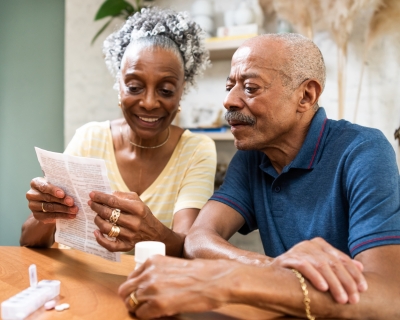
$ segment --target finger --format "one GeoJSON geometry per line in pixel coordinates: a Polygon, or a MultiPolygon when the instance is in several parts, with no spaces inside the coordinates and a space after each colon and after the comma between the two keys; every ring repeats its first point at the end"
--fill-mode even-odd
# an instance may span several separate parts
{"type": "Polygon", "coordinates": [[[350,258],[346,256],[342,262],[347,271],[355,282],[358,292],[362,292],[366,291],[368,287],[367,282],[363,273],[363,265],[359,261],[351,259],[350,258]]]}
{"type": "Polygon", "coordinates": [[[354,293],[358,294],[356,287],[355,281],[351,277],[340,262],[324,261],[319,265],[318,269],[327,282],[331,293],[333,297],[338,303],[343,304],[349,302],[349,296],[352,296],[352,299],[354,299],[354,293]],[[350,283],[345,284],[346,280],[350,283]],[[346,291],[344,286],[348,289],[346,291]]]}
{"type": "Polygon", "coordinates": [[[63,198],[58,198],[53,196],[49,194],[43,193],[35,189],[31,189],[26,193],[26,197],[28,201],[33,201],[50,202],[63,204],[71,207],[74,206],[74,202],[72,197],[68,196],[67,196],[63,198]]]}
{"type": "Polygon", "coordinates": [[[136,192],[127,192],[115,191],[114,190],[113,195],[121,199],[136,201],[141,199],[139,197],[136,192]]]}
{"type": "MultiPolygon", "coordinates": [[[[299,271],[317,290],[324,292],[328,290],[329,286],[327,282],[319,271],[308,261],[304,261],[298,258],[291,258],[286,256],[284,260],[279,261],[279,265],[283,267],[289,268],[293,268],[299,271]]],[[[276,260],[280,259],[279,256],[276,260]]]]}
{"type": "Polygon", "coordinates": [[[122,199],[116,196],[94,191],[89,194],[92,201],[100,204],[104,204],[111,208],[117,208],[123,211],[137,215],[144,218],[147,214],[146,208],[147,208],[144,204],[140,199],[136,200],[122,199]]]}
{"type": "MultiPolygon", "coordinates": [[[[101,230],[95,230],[94,233],[97,243],[106,249],[111,252],[125,252],[129,251],[134,247],[130,245],[128,244],[130,243],[126,243],[119,239],[120,234],[115,240],[110,240],[106,238],[103,234],[101,230]]],[[[111,229],[111,226],[108,231],[109,233],[111,229]]]]}
{"type": "MultiPolygon", "coordinates": [[[[108,206],[101,205],[92,201],[88,201],[89,204],[92,210],[98,214],[98,219],[95,218],[96,225],[100,228],[108,227],[110,223],[109,220],[112,214],[113,209],[106,207],[108,206]]],[[[116,224],[130,230],[130,231],[134,233],[138,232],[141,224],[141,218],[138,217],[131,214],[128,214],[122,211],[121,212],[116,224]]]]}
{"type": "Polygon", "coordinates": [[[362,263],[360,261],[353,259],[352,260],[352,261],[361,272],[365,271],[364,270],[364,267],[362,263]]]}
{"type": "Polygon", "coordinates": [[[34,201],[30,201],[28,205],[31,211],[36,211],[40,212],[41,211],[45,213],[63,213],[72,214],[76,215],[79,210],[79,208],[75,206],[73,207],[69,207],[61,204],[55,203],[42,202],[34,201]]]}
{"type": "MultiPolygon", "coordinates": [[[[31,188],[34,189],[38,190],[40,193],[44,194],[48,194],[58,199],[64,199],[66,196],[65,192],[60,188],[55,186],[48,182],[43,178],[39,177],[31,180],[31,188]]],[[[64,200],[65,204],[72,206],[74,203],[73,198],[69,197],[68,197],[64,200]]]]}
{"type": "Polygon", "coordinates": [[[47,224],[50,223],[55,223],[55,220],[58,219],[74,219],[76,218],[76,214],[56,213],[45,213],[41,211],[32,211],[32,213],[35,219],[42,222],[43,223],[47,224]]]}
{"type": "Polygon", "coordinates": [[[343,285],[349,296],[350,301],[356,301],[359,297],[358,293],[354,294],[354,290],[361,292],[365,291],[367,288],[367,283],[365,278],[362,272],[363,266],[359,261],[353,260],[348,256],[327,243],[323,245],[323,250],[332,256],[336,257],[337,261],[332,261],[332,266],[339,269],[334,272],[341,277],[340,281],[341,281],[343,285]],[[351,296],[354,295],[354,300],[351,296]]]}

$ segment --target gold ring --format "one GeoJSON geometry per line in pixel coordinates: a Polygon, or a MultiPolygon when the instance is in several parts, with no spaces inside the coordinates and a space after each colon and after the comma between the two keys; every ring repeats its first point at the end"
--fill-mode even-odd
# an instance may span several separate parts
{"type": "Polygon", "coordinates": [[[111,214],[110,219],[109,217],[109,222],[113,224],[114,225],[116,224],[119,218],[121,213],[120,209],[114,209],[111,214]]]}
{"type": "Polygon", "coordinates": [[[118,237],[118,236],[120,232],[120,227],[115,225],[113,225],[109,233],[108,234],[109,237],[116,237],[114,238],[118,237]]]}
{"type": "Polygon", "coordinates": [[[44,202],[42,202],[42,210],[43,212],[47,212],[44,208],[44,202]]]}
{"type": "Polygon", "coordinates": [[[129,304],[132,308],[137,307],[135,306],[139,305],[139,303],[136,297],[135,296],[135,292],[132,292],[130,295],[129,304]]]}

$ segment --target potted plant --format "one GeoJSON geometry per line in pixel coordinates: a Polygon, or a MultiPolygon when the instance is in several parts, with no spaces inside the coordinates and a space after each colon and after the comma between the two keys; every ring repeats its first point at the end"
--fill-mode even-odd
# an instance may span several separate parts
{"type": "Polygon", "coordinates": [[[95,21],[110,17],[108,21],[103,25],[93,38],[91,44],[93,44],[98,37],[107,27],[115,18],[118,18],[126,20],[127,18],[136,12],[140,11],[144,7],[148,6],[147,2],[151,2],[154,0],[136,0],[132,5],[130,2],[123,0],[107,0],[102,3],[96,14],[94,19],[95,21]]]}

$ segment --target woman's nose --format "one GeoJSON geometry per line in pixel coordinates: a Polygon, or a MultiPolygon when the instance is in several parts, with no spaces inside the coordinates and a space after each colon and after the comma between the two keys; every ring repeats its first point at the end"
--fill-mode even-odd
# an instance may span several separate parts
{"type": "Polygon", "coordinates": [[[150,110],[155,109],[160,107],[160,104],[157,98],[157,97],[156,93],[147,91],[142,100],[141,101],[141,106],[145,108],[146,110],[150,110]]]}

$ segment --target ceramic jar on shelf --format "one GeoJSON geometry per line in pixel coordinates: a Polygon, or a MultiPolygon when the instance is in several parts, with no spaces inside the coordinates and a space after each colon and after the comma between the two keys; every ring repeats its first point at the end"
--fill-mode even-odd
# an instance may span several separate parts
{"type": "Polygon", "coordinates": [[[214,12],[214,5],[212,0],[197,0],[192,3],[191,12],[192,18],[195,22],[199,24],[201,28],[205,31],[207,37],[211,37],[214,33],[215,26],[213,18],[214,12]]]}

